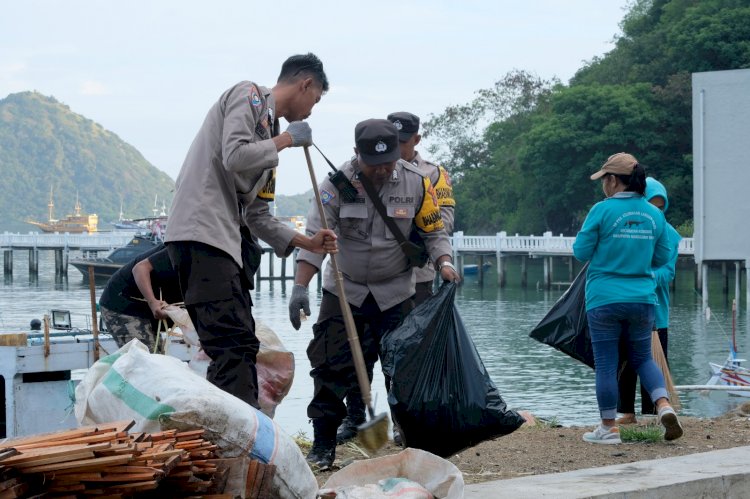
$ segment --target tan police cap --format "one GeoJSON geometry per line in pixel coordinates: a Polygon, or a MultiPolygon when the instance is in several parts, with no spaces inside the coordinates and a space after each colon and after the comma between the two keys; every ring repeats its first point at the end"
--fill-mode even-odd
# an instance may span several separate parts
{"type": "Polygon", "coordinates": [[[606,174],[625,175],[631,175],[634,168],[638,163],[637,159],[630,154],[622,152],[610,156],[598,172],[594,173],[590,178],[594,180],[601,178],[606,174]]]}

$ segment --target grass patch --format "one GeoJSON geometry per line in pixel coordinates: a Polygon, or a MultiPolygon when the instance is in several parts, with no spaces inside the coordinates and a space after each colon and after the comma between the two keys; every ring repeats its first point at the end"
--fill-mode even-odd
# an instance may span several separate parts
{"type": "Polygon", "coordinates": [[[295,442],[305,454],[307,452],[312,448],[312,441],[307,437],[306,433],[300,430],[299,432],[292,437],[295,442]]]}
{"type": "Polygon", "coordinates": [[[623,442],[640,442],[655,443],[659,442],[663,439],[662,430],[660,427],[649,425],[650,426],[636,427],[620,426],[620,437],[623,442]]]}
{"type": "Polygon", "coordinates": [[[559,422],[559,419],[555,416],[548,419],[536,418],[535,423],[533,427],[542,429],[553,428],[558,428],[562,426],[559,422]]]}

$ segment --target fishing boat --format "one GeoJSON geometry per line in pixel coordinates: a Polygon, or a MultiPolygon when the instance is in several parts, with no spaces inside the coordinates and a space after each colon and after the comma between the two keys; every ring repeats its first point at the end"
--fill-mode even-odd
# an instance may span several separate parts
{"type": "MultiPolygon", "coordinates": [[[[117,344],[104,329],[102,322],[97,330],[90,328],[91,320],[87,315],[83,329],[76,327],[68,310],[51,310],[45,318],[44,327],[40,328],[38,319],[32,329],[24,331],[0,331],[0,438],[10,438],[77,427],[78,423],[72,412],[72,398],[76,386],[86,372],[97,360],[118,350],[117,344]]],[[[191,346],[183,341],[181,336],[164,335],[164,339],[169,342],[166,353],[187,362],[192,356],[191,346]]]]}
{"type": "Polygon", "coordinates": [[[154,202],[154,206],[152,210],[153,214],[147,217],[134,219],[124,218],[123,207],[122,202],[121,205],[118,221],[112,223],[115,230],[125,230],[148,231],[162,233],[166,230],[166,224],[168,217],[166,203],[163,199],[161,208],[158,207],[158,194],[154,202]]]}
{"type": "Polygon", "coordinates": [[[130,242],[124,246],[115,249],[105,257],[71,259],[69,263],[81,272],[84,278],[88,279],[90,269],[93,269],[96,278],[108,279],[125,264],[131,261],[136,257],[160,244],[161,244],[161,236],[157,237],[153,232],[148,234],[136,234],[130,242]]]}
{"type": "Polygon", "coordinates": [[[747,390],[726,390],[728,394],[736,396],[750,397],[750,371],[740,365],[746,360],[736,358],[736,354],[733,350],[722,366],[714,363],[709,363],[712,372],[711,377],[706,384],[710,386],[722,386],[744,388],[747,390]]]}
{"type": "Polygon", "coordinates": [[[97,231],[98,217],[95,213],[90,215],[81,214],[82,209],[78,197],[78,192],[76,195],[75,211],[73,215],[68,215],[64,218],[59,220],[54,218],[54,207],[53,192],[51,187],[48,207],[49,213],[47,222],[40,222],[32,220],[27,220],[27,223],[34,225],[40,228],[43,232],[52,233],[56,232],[61,233],[88,233],[97,231]]]}
{"type": "MultiPolygon", "coordinates": [[[[465,264],[463,268],[464,275],[473,275],[478,274],[479,268],[478,264],[465,264]]],[[[491,262],[485,262],[482,266],[482,271],[485,272],[491,267],[491,262]]]]}
{"type": "Polygon", "coordinates": [[[723,364],[709,363],[711,371],[711,377],[706,384],[710,386],[722,386],[743,388],[745,389],[736,391],[726,390],[730,395],[746,397],[750,397],[750,371],[740,364],[746,360],[737,357],[736,336],[736,301],[733,300],[732,307],[732,338],[729,355],[723,364]]]}

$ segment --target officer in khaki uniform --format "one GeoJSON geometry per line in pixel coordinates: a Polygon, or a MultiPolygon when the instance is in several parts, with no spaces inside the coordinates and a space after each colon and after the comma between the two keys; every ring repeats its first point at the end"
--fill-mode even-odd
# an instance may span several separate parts
{"type": "MultiPolygon", "coordinates": [[[[459,280],[451,261],[451,245],[442,223],[435,193],[429,179],[418,168],[400,159],[398,132],[391,122],[380,119],[361,122],[355,128],[356,157],[344,164],[340,169],[360,193],[353,202],[346,202],[328,178],[321,183],[321,196],[328,223],[338,234],[339,253],[336,261],[343,275],[346,297],[351,307],[370,378],[379,353],[379,343],[383,334],[397,325],[412,308],[415,290],[413,270],[397,241],[365,192],[359,178],[366,176],[378,191],[388,214],[406,237],[414,224],[422,237],[433,261],[438,264],[443,280],[459,280]]],[[[323,281],[323,296],[317,321],[313,327],[314,337],[308,348],[314,383],[314,396],[307,409],[314,426],[314,443],[307,460],[322,468],[329,467],[335,458],[336,430],[346,413],[343,397],[357,383],[331,265],[327,265],[323,281]]],[[[324,256],[301,250],[297,258],[298,268],[289,309],[291,322],[297,330],[300,326],[300,308],[309,314],[308,284],[321,267],[324,256]]],[[[313,207],[308,214],[307,233],[318,231],[321,223],[317,208],[313,207]]]]}
{"type": "MultiPolygon", "coordinates": [[[[422,158],[415,148],[421,142],[421,136],[419,132],[420,118],[412,113],[404,112],[396,112],[388,115],[387,119],[392,122],[399,132],[399,137],[401,158],[419,168],[430,180],[435,189],[442,219],[448,236],[452,235],[454,223],[454,212],[455,202],[453,195],[452,183],[448,173],[444,168],[422,158]]],[[[416,280],[416,295],[415,300],[417,306],[433,294],[433,285],[436,274],[433,263],[429,262],[422,267],[414,269],[416,280]]]]}
{"type": "MultiPolygon", "coordinates": [[[[415,149],[416,145],[422,140],[419,132],[420,118],[412,113],[404,112],[397,112],[387,115],[388,121],[392,122],[398,131],[400,152],[401,159],[417,167],[423,174],[429,178],[435,189],[441,216],[446,232],[450,236],[453,230],[455,202],[450,178],[446,170],[442,167],[423,159],[415,149]]],[[[341,424],[337,432],[337,442],[341,444],[355,437],[357,433],[357,426],[365,421],[365,408],[358,387],[355,386],[346,397],[347,416],[341,424]]],[[[430,261],[423,266],[414,269],[416,284],[415,305],[419,305],[433,294],[433,285],[436,274],[434,263],[430,261]]],[[[394,442],[401,446],[401,437],[398,427],[394,427],[394,442]]]]}
{"type": "Polygon", "coordinates": [[[205,352],[211,359],[206,379],[258,409],[255,360],[259,345],[255,333],[249,294],[243,290],[243,264],[240,226],[244,222],[253,237],[259,237],[271,245],[279,256],[287,256],[296,245],[314,252],[336,251],[335,234],[331,231],[321,231],[313,237],[304,236],[270,216],[268,201],[272,196],[279,151],[289,147],[310,145],[312,141],[310,126],[303,122],[329,86],[321,61],[313,54],[291,56],[284,62],[276,85],[271,90],[246,80],[225,91],[208,113],[188,152],[177,180],[165,240],[170,259],[177,272],[183,299],[205,352]],[[284,133],[279,134],[279,117],[284,117],[290,124],[284,133]]]}

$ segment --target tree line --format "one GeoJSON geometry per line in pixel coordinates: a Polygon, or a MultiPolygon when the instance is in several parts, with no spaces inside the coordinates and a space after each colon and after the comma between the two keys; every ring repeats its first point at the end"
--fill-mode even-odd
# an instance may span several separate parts
{"type": "Polygon", "coordinates": [[[600,185],[587,179],[611,154],[624,151],[634,154],[650,174],[666,184],[670,199],[667,219],[685,235],[692,236],[692,72],[750,68],[750,0],[635,0],[619,25],[623,33],[616,38],[613,50],[586,63],[566,85],[557,80],[544,80],[525,70],[513,70],[495,83],[494,87],[478,90],[473,101],[449,107],[424,123],[424,137],[430,142],[429,153],[451,171],[457,204],[456,229],[475,234],[492,234],[502,229],[510,233],[539,234],[545,231],[575,235],[591,205],[603,198],[600,185]]]}

